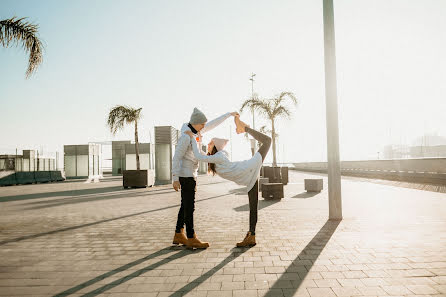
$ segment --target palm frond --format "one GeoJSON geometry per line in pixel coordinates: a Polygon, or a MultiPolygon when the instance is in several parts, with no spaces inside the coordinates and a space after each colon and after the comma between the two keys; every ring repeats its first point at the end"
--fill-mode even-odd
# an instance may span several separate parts
{"type": "Polygon", "coordinates": [[[248,100],[244,102],[240,111],[242,112],[246,107],[248,107],[252,110],[257,111],[257,112],[266,116],[271,119],[272,111],[271,104],[270,100],[260,99],[248,99],[248,100]]]}
{"type": "Polygon", "coordinates": [[[294,93],[290,92],[281,92],[281,94],[279,96],[280,99],[283,100],[286,98],[288,98],[293,102],[291,103],[297,104],[297,99],[294,93]]]}
{"type": "Polygon", "coordinates": [[[114,107],[110,110],[107,122],[108,127],[109,127],[112,134],[116,134],[117,131],[123,129],[125,123],[130,124],[138,121],[142,118],[141,112],[142,108],[136,109],[126,106],[119,105],[114,107]]]}
{"type": "Polygon", "coordinates": [[[28,66],[26,72],[26,78],[29,78],[31,75],[43,61],[43,45],[38,36],[38,25],[33,24],[24,20],[27,18],[18,18],[14,17],[10,19],[0,20],[0,44],[5,47],[12,45],[18,46],[20,42],[23,48],[28,55],[29,53],[28,66]]]}
{"type": "MultiPolygon", "coordinates": [[[[268,126],[264,125],[265,126],[260,127],[259,132],[263,133],[268,135],[268,134],[272,136],[272,128],[271,130],[268,126]]],[[[273,135],[275,135],[275,137],[278,137],[279,135],[277,132],[273,135]]]]}
{"type": "Polygon", "coordinates": [[[290,118],[291,116],[291,111],[284,106],[279,106],[279,107],[275,109],[273,113],[274,115],[274,117],[283,116],[290,118]]]}
{"type": "Polygon", "coordinates": [[[242,112],[247,108],[248,108],[252,109],[252,105],[256,104],[260,101],[256,98],[251,98],[246,100],[245,100],[242,105],[240,109],[240,112],[242,112]]]}
{"type": "Polygon", "coordinates": [[[271,134],[272,130],[270,129],[265,125],[264,125],[259,128],[259,132],[266,134],[271,134]]]}

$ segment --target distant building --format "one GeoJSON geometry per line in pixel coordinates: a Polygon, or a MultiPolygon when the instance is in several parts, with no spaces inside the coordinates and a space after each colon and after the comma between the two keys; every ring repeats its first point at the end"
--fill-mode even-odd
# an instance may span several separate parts
{"type": "Polygon", "coordinates": [[[446,157],[446,145],[424,146],[412,146],[392,145],[388,145],[384,147],[383,155],[384,159],[396,159],[419,158],[427,158],[442,157],[446,157]]]}
{"type": "Polygon", "coordinates": [[[386,159],[405,159],[410,157],[409,149],[407,146],[401,145],[388,145],[384,147],[383,154],[383,158],[386,159]]]}
{"type": "Polygon", "coordinates": [[[0,155],[0,171],[23,171],[27,172],[38,171],[52,171],[56,170],[56,158],[48,158],[39,156],[36,151],[32,150],[23,150],[23,153],[20,155],[0,155]]]}
{"type": "Polygon", "coordinates": [[[414,158],[433,157],[446,157],[446,145],[437,145],[435,146],[413,146],[409,148],[410,150],[410,158],[414,158]]]}
{"type": "Polygon", "coordinates": [[[446,137],[430,134],[426,134],[416,138],[412,143],[412,145],[386,145],[383,149],[383,159],[396,159],[419,158],[425,158],[446,157],[446,137]]]}

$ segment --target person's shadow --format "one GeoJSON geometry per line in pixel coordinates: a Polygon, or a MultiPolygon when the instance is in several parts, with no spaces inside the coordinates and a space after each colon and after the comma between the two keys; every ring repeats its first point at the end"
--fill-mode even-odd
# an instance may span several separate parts
{"type": "Polygon", "coordinates": [[[263,297],[275,297],[279,291],[282,291],[284,281],[285,282],[290,281],[289,275],[295,272],[296,265],[306,256],[311,255],[311,265],[305,265],[306,269],[298,274],[300,276],[293,280],[297,285],[293,285],[292,288],[284,289],[285,296],[292,296],[295,294],[307,275],[316,260],[319,256],[330,239],[336,230],[341,220],[327,220],[326,222],[318,232],[293,261],[287,268],[285,272],[281,275],[269,290],[263,297]]]}
{"type": "Polygon", "coordinates": [[[190,292],[204,282],[229,263],[241,255],[250,248],[232,248],[231,253],[221,262],[219,264],[212,268],[202,275],[191,281],[170,295],[169,297],[183,296],[190,292]]]}
{"type": "MultiPolygon", "coordinates": [[[[136,260],[92,279],[55,295],[52,297],[57,297],[68,296],[96,283],[114,275],[122,272],[151,259],[159,257],[161,258],[159,261],[129,274],[82,295],[91,297],[99,295],[121,284],[170,262],[185,256],[201,252],[204,250],[190,250],[179,247],[171,247],[162,249],[143,258],[136,260]],[[178,250],[179,252],[172,254],[167,257],[162,257],[178,250]]],[[[225,266],[248,250],[250,248],[233,248],[231,253],[220,263],[205,273],[187,284],[170,295],[171,296],[183,295],[191,291],[208,279],[225,266]]]]}
{"type": "Polygon", "coordinates": [[[198,250],[194,251],[175,247],[168,247],[160,250],[147,256],[129,263],[92,279],[55,295],[52,297],[58,297],[67,296],[75,293],[80,290],[92,285],[116,274],[120,273],[144,262],[154,258],[161,257],[179,250],[180,251],[162,259],[155,263],[133,272],[117,280],[111,282],[87,293],[81,296],[96,296],[119,285],[145,273],[169,262],[193,253],[201,252],[203,250],[198,250]]]}

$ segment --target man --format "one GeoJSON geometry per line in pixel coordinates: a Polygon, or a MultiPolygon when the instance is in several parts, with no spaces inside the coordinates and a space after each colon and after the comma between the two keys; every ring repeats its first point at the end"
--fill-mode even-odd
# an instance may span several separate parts
{"type": "Polygon", "coordinates": [[[198,168],[198,162],[193,153],[190,143],[190,137],[184,132],[190,131],[201,139],[201,134],[211,130],[219,125],[231,116],[239,115],[237,112],[227,113],[209,122],[204,114],[195,107],[188,123],[183,124],[173,158],[172,173],[173,188],[177,191],[181,188],[181,206],[178,215],[177,223],[174,237],[173,244],[183,244],[190,248],[199,248],[201,249],[209,247],[209,243],[200,241],[196,235],[194,229],[193,218],[196,187],[196,180],[198,168]],[[186,225],[186,230],[187,238],[184,233],[184,225],[186,225]]]}

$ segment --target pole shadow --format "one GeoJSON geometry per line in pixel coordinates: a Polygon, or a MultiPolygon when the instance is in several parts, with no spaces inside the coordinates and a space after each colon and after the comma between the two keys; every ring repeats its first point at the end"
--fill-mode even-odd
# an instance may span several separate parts
{"type": "Polygon", "coordinates": [[[309,270],[313,266],[315,261],[319,256],[330,239],[336,230],[341,221],[339,220],[327,220],[326,222],[318,232],[293,261],[287,268],[285,272],[278,279],[264,296],[265,297],[277,297],[277,292],[283,288],[283,282],[288,281],[287,273],[291,273],[295,272],[295,264],[304,259],[306,255],[311,255],[312,257],[311,265],[304,265],[308,268],[305,272],[299,273],[300,279],[296,279],[297,283],[298,284],[292,287],[294,288],[284,289],[286,292],[285,296],[292,296],[295,294],[307,275],[309,270]]]}
{"type": "Polygon", "coordinates": [[[204,282],[229,263],[241,255],[245,252],[249,250],[249,248],[232,248],[231,254],[227,256],[224,260],[214,267],[209,270],[205,273],[190,282],[170,295],[168,297],[176,297],[180,295],[184,295],[190,292],[204,282]]]}
{"type": "MultiPolygon", "coordinates": [[[[165,248],[145,257],[129,263],[115,269],[69,289],[53,296],[53,297],[57,297],[68,296],[75,293],[80,290],[92,285],[109,277],[113,275],[124,271],[132,267],[140,264],[148,260],[171,253],[176,250],[173,248],[165,248]]],[[[192,253],[196,253],[201,251],[184,250],[177,253],[169,256],[155,263],[131,273],[128,275],[98,288],[81,296],[96,296],[100,294],[147,272],[155,269],[169,262],[180,258],[192,253]]]]}
{"type": "MultiPolygon", "coordinates": [[[[131,217],[145,214],[164,210],[174,208],[181,207],[180,203],[175,205],[169,206],[157,209],[150,210],[131,214],[113,218],[98,221],[90,223],[74,226],[58,229],[51,231],[30,235],[28,235],[8,240],[0,241],[0,246],[8,243],[17,242],[29,239],[37,238],[43,236],[55,234],[60,232],[64,232],[78,229],[86,227],[92,226],[117,220],[131,217]]],[[[223,194],[219,195],[210,197],[198,200],[196,200],[196,204],[197,203],[204,201],[218,198],[226,196],[231,194],[223,194]]]]}

